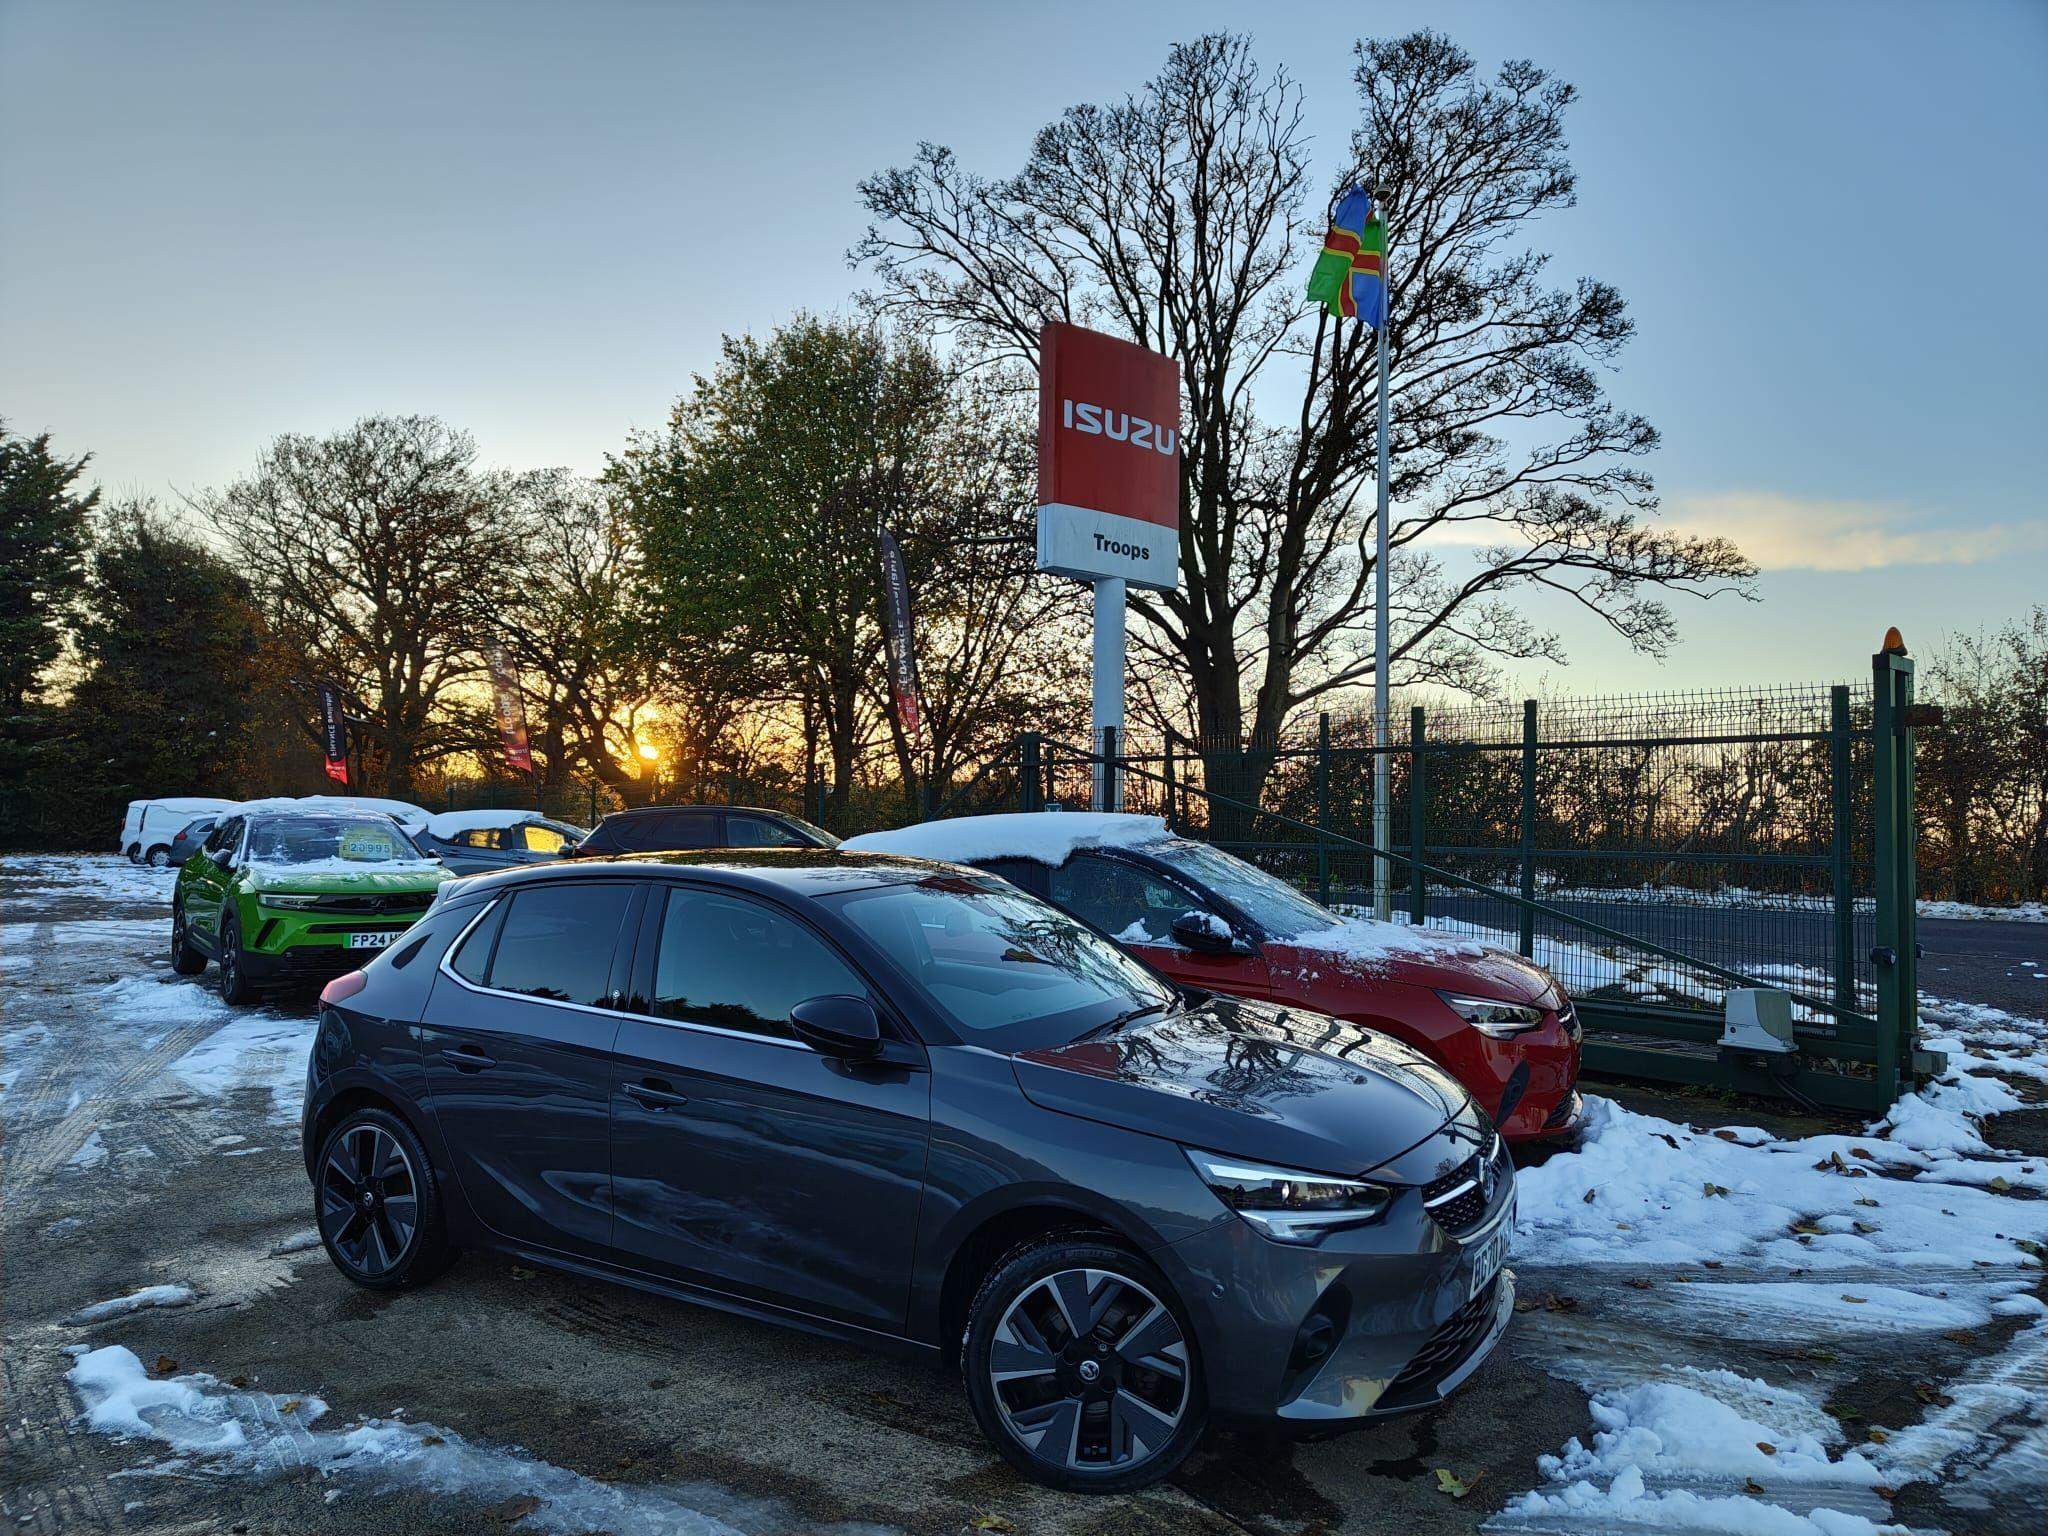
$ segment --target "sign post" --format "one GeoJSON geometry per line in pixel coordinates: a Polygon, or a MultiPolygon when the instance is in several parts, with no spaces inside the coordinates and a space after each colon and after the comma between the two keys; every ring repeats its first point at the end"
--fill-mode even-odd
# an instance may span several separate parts
{"type": "Polygon", "coordinates": [[[1098,757],[1091,803],[1099,810],[1122,809],[1121,775],[1104,752],[1108,742],[1122,754],[1126,641],[1125,608],[1128,585],[1172,591],[1178,584],[1180,368],[1174,360],[1129,342],[1063,322],[1052,322],[1041,333],[1037,568],[1091,582],[1094,589],[1092,748],[1098,757]]]}

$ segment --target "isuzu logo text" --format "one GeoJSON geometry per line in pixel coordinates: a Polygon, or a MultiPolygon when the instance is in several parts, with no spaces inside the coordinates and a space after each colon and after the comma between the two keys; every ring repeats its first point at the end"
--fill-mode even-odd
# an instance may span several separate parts
{"type": "Polygon", "coordinates": [[[1150,447],[1166,457],[1175,453],[1177,434],[1175,428],[1156,424],[1144,418],[1096,404],[1065,399],[1063,403],[1063,424],[1066,428],[1091,435],[1101,435],[1115,441],[1126,441],[1136,448],[1150,447]]]}

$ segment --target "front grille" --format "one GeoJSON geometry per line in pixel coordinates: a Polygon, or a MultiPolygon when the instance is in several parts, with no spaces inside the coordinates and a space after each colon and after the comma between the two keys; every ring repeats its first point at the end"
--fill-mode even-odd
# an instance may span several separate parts
{"type": "Polygon", "coordinates": [[[319,896],[311,910],[335,913],[357,913],[369,915],[412,915],[423,913],[432,901],[432,892],[407,892],[392,894],[332,894],[319,896]]]}
{"type": "Polygon", "coordinates": [[[280,986],[327,981],[368,963],[377,951],[357,951],[338,946],[303,946],[284,951],[271,975],[265,978],[266,984],[280,986]]]}
{"type": "Polygon", "coordinates": [[[1490,1161],[1498,1154],[1501,1145],[1497,1133],[1485,1150],[1469,1159],[1452,1172],[1424,1186],[1422,1191],[1425,1208],[1441,1228],[1455,1236],[1462,1235],[1479,1225],[1487,1215],[1490,1199],[1486,1175],[1490,1161]]]}
{"type": "Polygon", "coordinates": [[[1497,1275],[1482,1291],[1440,1324],[1389,1386],[1379,1403],[1385,1407],[1397,1407],[1403,1399],[1433,1395],[1436,1384],[1464,1362],[1485,1334],[1491,1322],[1500,1281],[1497,1275]]]}

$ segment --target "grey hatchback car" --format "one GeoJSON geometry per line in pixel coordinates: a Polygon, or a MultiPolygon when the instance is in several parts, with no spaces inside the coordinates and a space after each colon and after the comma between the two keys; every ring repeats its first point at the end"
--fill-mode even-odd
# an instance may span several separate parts
{"type": "Polygon", "coordinates": [[[959,1366],[976,1421],[1003,1457],[1040,1482],[1075,1490],[1127,1490],[1168,1474],[1214,1421],[1325,1431],[1435,1404],[1477,1370],[1513,1317],[1513,1171],[1493,1126],[1452,1078],[1399,1042],[1323,1016],[1176,988],[1086,927],[994,877],[955,865],[816,849],[580,860],[450,882],[405,940],[326,988],[310,1062],[302,1145],[326,1252],[350,1281],[380,1290],[424,1283],[458,1248],[488,1248],[773,1321],[904,1348],[959,1366]]]}

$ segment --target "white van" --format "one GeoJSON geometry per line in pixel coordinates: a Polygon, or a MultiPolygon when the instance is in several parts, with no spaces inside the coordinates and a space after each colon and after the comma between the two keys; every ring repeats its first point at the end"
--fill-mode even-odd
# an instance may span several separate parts
{"type": "Polygon", "coordinates": [[[198,817],[223,811],[238,803],[232,800],[210,797],[171,797],[159,799],[131,801],[128,806],[121,834],[120,848],[131,861],[143,862],[159,851],[167,856],[172,839],[181,828],[198,817]]]}

